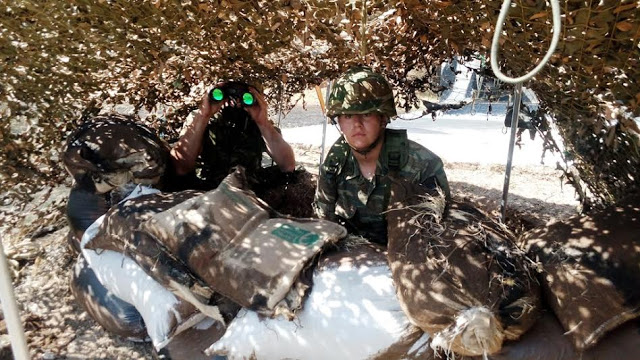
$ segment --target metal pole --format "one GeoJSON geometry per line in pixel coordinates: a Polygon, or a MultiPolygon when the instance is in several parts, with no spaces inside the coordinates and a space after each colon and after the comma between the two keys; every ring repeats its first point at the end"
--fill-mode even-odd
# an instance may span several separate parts
{"type": "MultiPolygon", "coordinates": [[[[279,89],[278,111],[278,120],[277,125],[278,129],[281,129],[282,109],[283,95],[284,97],[283,90],[284,85],[281,81],[279,89]]],[[[271,160],[271,166],[275,166],[275,161],[272,157],[271,160]]]]}
{"type": "Polygon", "coordinates": [[[506,220],[506,209],[512,164],[513,154],[518,123],[522,92],[522,83],[516,83],[514,90],[514,102],[511,123],[511,132],[508,155],[505,173],[505,178],[503,190],[503,195],[501,205],[501,220],[503,224],[506,220]]]}
{"type": "Polygon", "coordinates": [[[29,352],[25,336],[14,295],[14,293],[8,265],[2,242],[2,236],[0,236],[0,300],[3,308],[11,343],[14,359],[19,360],[25,360],[29,359],[29,352]]]}
{"type": "Polygon", "coordinates": [[[326,133],[328,120],[326,116],[325,105],[323,104],[328,103],[331,90],[332,82],[328,80],[327,87],[325,97],[326,101],[323,101],[320,90],[318,93],[319,98],[323,112],[323,132],[321,148],[321,152],[319,162],[319,166],[321,166],[324,159],[325,146],[326,140],[326,133]]]}

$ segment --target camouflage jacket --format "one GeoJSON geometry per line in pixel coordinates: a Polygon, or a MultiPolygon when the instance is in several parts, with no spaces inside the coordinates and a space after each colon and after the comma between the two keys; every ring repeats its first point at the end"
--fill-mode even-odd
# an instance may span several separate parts
{"type": "Polygon", "coordinates": [[[397,177],[408,179],[413,182],[432,188],[439,186],[449,199],[451,193],[441,159],[432,152],[420,145],[407,139],[405,131],[387,129],[382,149],[377,163],[375,177],[370,181],[361,174],[357,161],[343,136],[332,146],[321,168],[314,204],[317,217],[343,223],[351,233],[363,236],[373,242],[387,245],[387,223],[384,213],[388,204],[390,193],[390,181],[388,176],[392,173],[397,177]],[[398,141],[402,147],[401,161],[397,161],[398,154],[392,149],[398,149],[398,141]]]}

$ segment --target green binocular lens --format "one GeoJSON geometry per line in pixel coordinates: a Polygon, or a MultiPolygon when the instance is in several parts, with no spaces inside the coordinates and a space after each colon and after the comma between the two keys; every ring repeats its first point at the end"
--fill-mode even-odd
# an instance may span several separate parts
{"type": "Polygon", "coordinates": [[[211,94],[211,98],[216,101],[220,101],[223,100],[224,96],[224,94],[222,90],[218,88],[216,88],[212,90],[211,94]]]}
{"type": "Polygon", "coordinates": [[[251,93],[247,92],[242,95],[242,101],[245,105],[249,106],[253,105],[255,100],[253,95],[251,93]]]}

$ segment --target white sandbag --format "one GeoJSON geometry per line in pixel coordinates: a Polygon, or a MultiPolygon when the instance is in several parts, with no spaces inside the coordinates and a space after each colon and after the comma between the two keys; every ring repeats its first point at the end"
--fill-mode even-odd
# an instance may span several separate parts
{"type": "Polygon", "coordinates": [[[266,359],[303,359],[307,360],[324,359],[367,359],[383,352],[409,333],[414,333],[417,329],[410,324],[397,299],[389,267],[383,261],[368,265],[355,266],[341,261],[339,266],[316,270],[313,277],[314,287],[297,318],[290,322],[282,317],[272,319],[261,319],[254,311],[242,310],[229,326],[224,336],[207,350],[208,355],[226,355],[229,360],[254,358],[259,360],[266,359]]]}
{"type": "MultiPolygon", "coordinates": [[[[154,346],[158,349],[162,348],[170,339],[171,335],[176,332],[178,326],[187,327],[202,320],[203,316],[199,314],[195,314],[187,319],[183,318],[185,304],[172,293],[161,285],[148,275],[131,259],[120,253],[108,250],[97,252],[93,250],[84,249],[84,245],[88,243],[96,234],[105,217],[101,216],[86,230],[81,242],[83,255],[101,283],[117,297],[135,306],[144,320],[148,334],[154,346]]],[[[138,186],[128,198],[159,192],[154,189],[138,186]]]]}
{"type": "Polygon", "coordinates": [[[145,325],[141,315],[133,305],[123,301],[107,290],[98,279],[93,271],[81,254],[77,259],[71,276],[70,289],[78,304],[99,324],[110,333],[119,335],[131,341],[149,341],[145,325]]]}

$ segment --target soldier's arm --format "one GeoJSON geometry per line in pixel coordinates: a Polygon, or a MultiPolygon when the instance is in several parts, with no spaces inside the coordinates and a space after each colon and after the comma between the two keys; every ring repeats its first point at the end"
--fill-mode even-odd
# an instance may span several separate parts
{"type": "Polygon", "coordinates": [[[429,161],[422,174],[421,179],[422,177],[421,185],[424,185],[430,188],[440,187],[448,200],[451,196],[448,180],[444,168],[443,164],[440,158],[436,158],[429,161]]]}
{"type": "Polygon", "coordinates": [[[437,181],[438,185],[444,192],[447,200],[451,199],[451,192],[446,174],[444,170],[444,167],[442,166],[435,176],[437,181]]]}
{"type": "Polygon", "coordinates": [[[282,136],[270,122],[265,125],[258,125],[267,148],[267,152],[283,172],[290,172],[295,170],[295,156],[292,147],[284,140],[282,136]]]}
{"type": "Polygon", "coordinates": [[[219,111],[223,103],[210,104],[207,93],[202,101],[198,112],[195,116],[192,122],[188,124],[184,133],[172,148],[170,152],[171,159],[177,175],[185,175],[191,172],[195,167],[197,158],[202,149],[202,140],[210,118],[219,111]]]}
{"type": "Polygon", "coordinates": [[[336,221],[335,209],[337,198],[337,193],[335,179],[335,175],[327,174],[323,165],[320,168],[320,174],[318,180],[318,184],[314,199],[313,207],[317,217],[321,219],[324,219],[332,221],[336,221]]]}
{"type": "Polygon", "coordinates": [[[448,200],[451,196],[448,180],[444,169],[444,165],[441,159],[435,154],[424,147],[419,153],[419,157],[421,158],[422,168],[420,172],[420,184],[432,189],[435,189],[436,186],[440,187],[448,200]]]}
{"type": "Polygon", "coordinates": [[[281,134],[268,119],[267,112],[267,104],[262,95],[254,88],[250,88],[251,92],[258,101],[257,105],[245,108],[257,125],[265,142],[268,153],[278,166],[284,172],[290,172],[295,170],[295,156],[292,148],[283,138],[281,134]]]}

